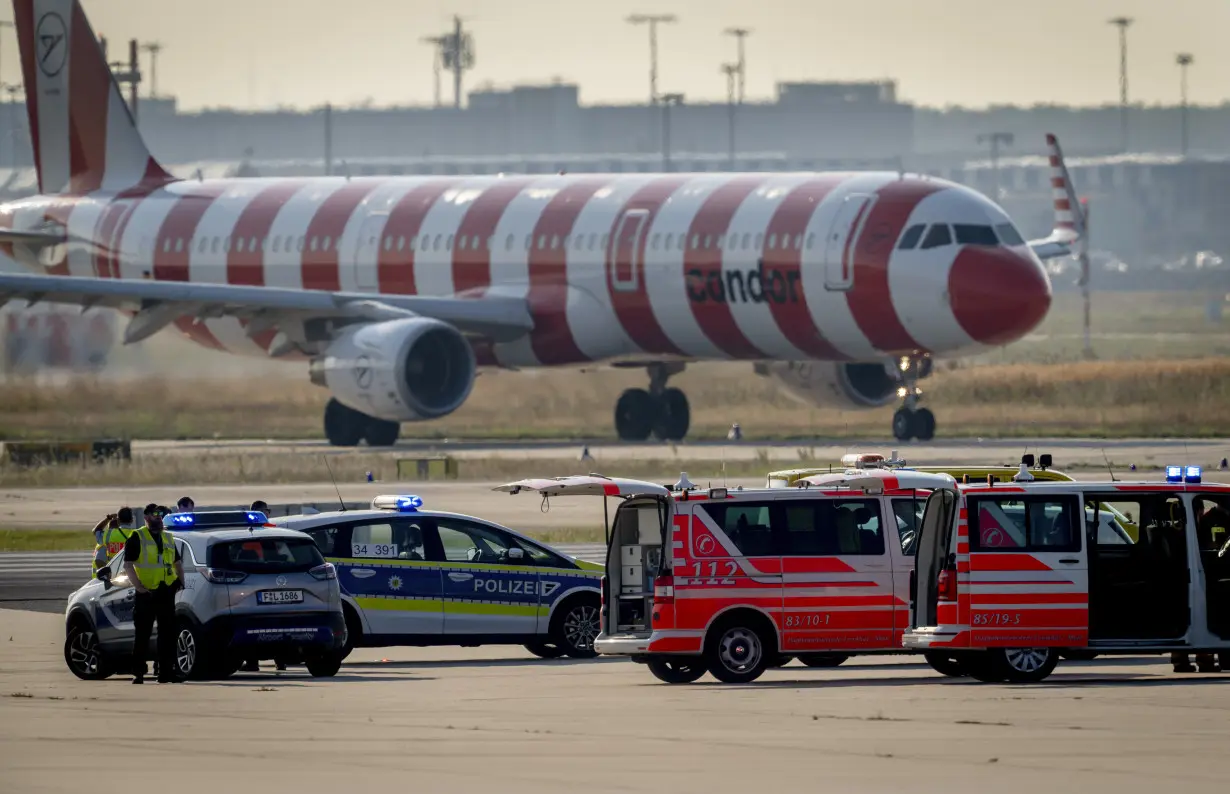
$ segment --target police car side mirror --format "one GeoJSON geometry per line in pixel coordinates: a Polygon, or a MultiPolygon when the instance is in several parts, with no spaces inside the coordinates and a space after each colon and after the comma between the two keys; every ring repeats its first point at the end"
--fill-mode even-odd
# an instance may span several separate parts
{"type": "Polygon", "coordinates": [[[509,562],[519,563],[524,561],[525,558],[525,554],[523,550],[519,548],[510,548],[507,554],[507,558],[509,562]]]}
{"type": "Polygon", "coordinates": [[[111,577],[111,573],[109,569],[104,567],[100,569],[94,576],[103,583],[104,589],[110,589],[112,586],[111,577]]]}

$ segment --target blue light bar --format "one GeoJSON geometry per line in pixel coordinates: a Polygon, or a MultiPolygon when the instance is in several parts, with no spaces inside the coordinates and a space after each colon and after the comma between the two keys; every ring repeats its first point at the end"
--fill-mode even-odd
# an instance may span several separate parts
{"type": "Polygon", "coordinates": [[[174,513],[167,516],[164,523],[173,527],[182,528],[191,527],[195,525],[195,515],[192,513],[174,513]]]}
{"type": "Polygon", "coordinates": [[[196,530],[212,528],[233,528],[262,526],[269,522],[264,513],[257,511],[214,511],[197,513],[172,513],[164,518],[164,525],[171,529],[186,530],[196,530]]]}
{"type": "Polygon", "coordinates": [[[371,503],[372,509],[379,510],[391,510],[403,513],[411,513],[416,512],[423,506],[423,500],[418,495],[381,495],[374,498],[371,503]]]}
{"type": "Polygon", "coordinates": [[[1185,482],[1197,484],[1201,483],[1201,477],[1202,471],[1200,466],[1187,466],[1185,474],[1185,482]]]}
{"type": "Polygon", "coordinates": [[[1175,465],[1168,465],[1166,468],[1166,482],[1179,483],[1183,482],[1183,467],[1175,465]]]}

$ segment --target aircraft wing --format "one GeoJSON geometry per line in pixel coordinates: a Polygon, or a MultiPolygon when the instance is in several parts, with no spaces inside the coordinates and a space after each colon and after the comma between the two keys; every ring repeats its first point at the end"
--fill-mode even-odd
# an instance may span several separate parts
{"type": "Polygon", "coordinates": [[[498,342],[516,339],[531,331],[533,324],[525,299],[497,295],[467,298],[337,292],[270,287],[70,276],[0,273],[0,305],[10,300],[74,304],[87,308],[102,306],[136,312],[123,337],[126,344],[143,340],[182,317],[207,318],[232,316],[247,320],[249,335],[273,328],[283,322],[335,318],[374,322],[420,316],[447,322],[463,333],[481,335],[498,342]]]}

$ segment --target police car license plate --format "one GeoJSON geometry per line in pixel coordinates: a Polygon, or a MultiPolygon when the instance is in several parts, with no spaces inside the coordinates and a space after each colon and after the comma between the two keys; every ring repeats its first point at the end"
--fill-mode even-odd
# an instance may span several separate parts
{"type": "Polygon", "coordinates": [[[301,603],[304,599],[303,590],[273,590],[271,591],[259,591],[257,594],[258,603],[265,604],[301,603]]]}

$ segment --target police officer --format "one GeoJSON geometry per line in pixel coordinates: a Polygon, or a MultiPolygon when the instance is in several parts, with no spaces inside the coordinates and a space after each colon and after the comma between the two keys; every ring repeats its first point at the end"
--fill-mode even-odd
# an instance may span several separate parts
{"type": "Polygon", "coordinates": [[[125,505],[119,509],[116,514],[110,514],[96,525],[94,531],[96,545],[92,569],[94,576],[115,555],[122,551],[129,536],[135,530],[133,510],[125,505]]]}
{"type": "Polygon", "coordinates": [[[156,620],[158,631],[156,674],[160,683],[173,683],[179,680],[176,674],[174,601],[176,592],[183,588],[184,577],[183,566],[172,535],[162,528],[162,512],[157,504],[149,504],[144,511],[146,526],[132,533],[125,544],[124,570],[136,591],[134,609],[133,684],[143,684],[146,671],[146,661],[151,633],[156,620]]]}
{"type": "Polygon", "coordinates": [[[193,512],[195,507],[194,500],[188,496],[183,496],[177,502],[176,507],[178,512],[189,513],[193,512]]]}

